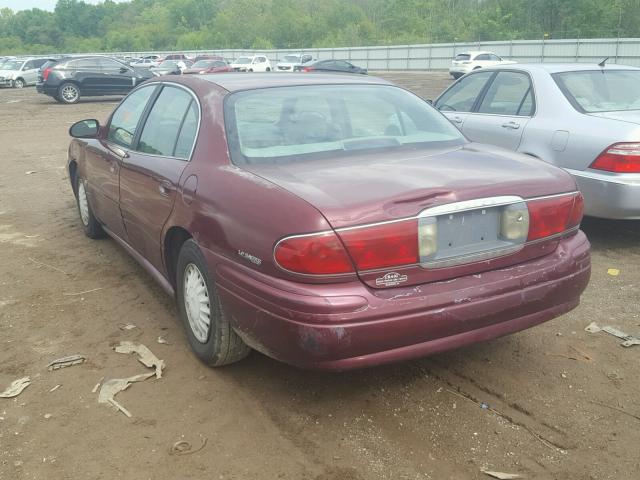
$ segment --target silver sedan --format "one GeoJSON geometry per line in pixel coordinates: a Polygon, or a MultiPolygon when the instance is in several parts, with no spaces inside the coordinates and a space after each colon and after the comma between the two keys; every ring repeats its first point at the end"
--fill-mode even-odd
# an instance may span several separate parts
{"type": "Polygon", "coordinates": [[[640,69],[628,66],[584,64],[519,64],[500,67],[491,67],[465,75],[442,93],[434,103],[470,140],[495,145],[530,155],[564,168],[573,175],[585,198],[586,215],[616,219],[640,219],[640,69]]]}

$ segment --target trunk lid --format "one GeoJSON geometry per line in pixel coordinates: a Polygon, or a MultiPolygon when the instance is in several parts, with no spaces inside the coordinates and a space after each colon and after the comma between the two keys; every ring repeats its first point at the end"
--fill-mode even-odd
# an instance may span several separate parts
{"type": "MultiPolygon", "coordinates": [[[[574,179],[565,172],[544,162],[492,146],[470,143],[462,147],[361,153],[329,160],[267,165],[247,165],[243,168],[291,192],[317,208],[335,229],[414,217],[427,208],[461,201],[500,196],[518,196],[528,198],[567,192],[576,190],[574,179]]],[[[386,269],[374,272],[359,272],[360,278],[371,287],[378,288],[400,285],[418,284],[506,266],[551,252],[548,245],[541,250],[539,245],[532,250],[528,246],[516,253],[491,260],[443,268],[424,268],[418,265],[386,269]]],[[[290,232],[294,234],[311,232],[290,232]]]]}
{"type": "Polygon", "coordinates": [[[629,111],[620,111],[606,112],[590,113],[591,116],[627,122],[628,123],[636,124],[640,125],[640,110],[631,110],[629,111]]]}

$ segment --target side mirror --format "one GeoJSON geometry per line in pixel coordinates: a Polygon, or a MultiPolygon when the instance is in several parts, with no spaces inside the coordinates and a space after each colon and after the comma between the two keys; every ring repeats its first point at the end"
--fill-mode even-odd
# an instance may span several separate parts
{"type": "Polygon", "coordinates": [[[129,71],[130,70],[125,67],[121,67],[119,71],[121,73],[125,73],[129,71]]]}
{"type": "Polygon", "coordinates": [[[434,103],[432,99],[426,99],[426,102],[433,106],[434,103]]]}
{"type": "Polygon", "coordinates": [[[98,134],[100,125],[98,120],[92,119],[84,120],[77,122],[70,127],[69,132],[70,136],[77,138],[96,138],[98,134]]]}

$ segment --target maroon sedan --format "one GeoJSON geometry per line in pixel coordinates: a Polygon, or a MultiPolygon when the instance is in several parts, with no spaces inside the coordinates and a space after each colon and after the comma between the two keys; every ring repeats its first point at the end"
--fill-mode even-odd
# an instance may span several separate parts
{"type": "Polygon", "coordinates": [[[419,357],[512,333],[552,319],[576,307],[590,277],[589,241],[579,229],[584,203],[570,174],[538,160],[467,140],[438,111],[410,92],[379,79],[361,76],[235,74],[160,77],[138,87],[121,102],[103,127],[94,119],[72,125],[68,168],[85,234],[94,239],[105,232],[119,242],[175,299],[190,344],[197,356],[214,367],[241,360],[252,349],[299,367],[342,370],[419,357]]]}
{"type": "Polygon", "coordinates": [[[182,72],[184,74],[198,74],[217,73],[230,72],[234,70],[223,60],[204,59],[195,62],[192,66],[182,72]]]}

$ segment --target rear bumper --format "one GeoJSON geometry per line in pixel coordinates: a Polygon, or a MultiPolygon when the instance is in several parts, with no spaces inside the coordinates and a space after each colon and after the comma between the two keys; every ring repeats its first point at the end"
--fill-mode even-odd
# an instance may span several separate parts
{"type": "Polygon", "coordinates": [[[471,71],[471,66],[469,65],[460,65],[456,66],[451,66],[449,69],[449,73],[452,74],[459,74],[463,75],[471,71]]]}
{"type": "Polygon", "coordinates": [[[585,214],[591,216],[612,219],[640,219],[640,174],[618,174],[606,172],[568,170],[574,177],[580,190],[583,194],[585,199],[585,214]]]}
{"type": "MultiPolygon", "coordinates": [[[[544,257],[508,268],[419,286],[378,290],[370,289],[360,282],[337,285],[301,285],[261,275],[252,270],[219,264],[216,270],[217,286],[224,308],[234,327],[247,344],[272,357],[298,367],[327,370],[347,370],[425,356],[516,332],[554,318],[576,307],[590,277],[589,243],[584,234],[580,232],[574,236],[560,241],[555,252],[544,257]]],[[[209,261],[215,261],[211,252],[204,251],[209,261]]]]}
{"type": "Polygon", "coordinates": [[[36,86],[36,91],[39,93],[45,94],[54,97],[57,95],[58,88],[50,86],[45,83],[37,83],[36,86]]]}

